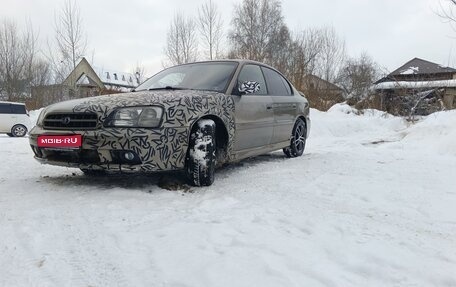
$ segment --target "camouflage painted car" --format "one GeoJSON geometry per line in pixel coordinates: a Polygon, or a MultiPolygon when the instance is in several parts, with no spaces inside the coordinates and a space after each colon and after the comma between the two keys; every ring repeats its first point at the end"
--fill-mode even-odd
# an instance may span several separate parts
{"type": "Polygon", "coordinates": [[[227,60],[191,63],[165,69],[148,79],[133,92],[79,99],[59,103],[46,107],[39,116],[36,127],[30,131],[30,144],[38,161],[48,164],[79,168],[88,175],[105,171],[137,172],[153,172],[175,170],[185,170],[192,184],[197,186],[213,184],[215,166],[281,149],[289,157],[302,156],[310,127],[308,101],[277,70],[258,62],[243,60],[227,60]]]}

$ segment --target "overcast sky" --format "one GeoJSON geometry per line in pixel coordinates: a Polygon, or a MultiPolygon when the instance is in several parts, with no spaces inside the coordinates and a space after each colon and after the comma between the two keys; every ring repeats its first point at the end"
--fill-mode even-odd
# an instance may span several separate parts
{"type": "MultiPolygon", "coordinates": [[[[391,71],[414,57],[418,57],[445,65],[456,66],[456,31],[435,14],[438,9],[440,0],[283,0],[282,5],[285,20],[291,30],[295,31],[309,27],[333,25],[339,35],[345,39],[348,55],[355,56],[366,50],[381,66],[391,71]]],[[[139,61],[145,66],[148,76],[162,69],[163,53],[169,23],[175,12],[182,12],[189,15],[196,15],[198,7],[206,1],[172,0],[78,0],[89,42],[89,50],[94,51],[94,61],[96,66],[123,71],[131,71],[139,61]]],[[[3,0],[0,11],[0,19],[12,19],[22,25],[26,19],[30,19],[39,35],[41,41],[53,36],[53,15],[62,7],[63,0],[3,0]]],[[[221,10],[226,30],[228,31],[234,3],[238,3],[242,0],[213,0],[221,10]]]]}

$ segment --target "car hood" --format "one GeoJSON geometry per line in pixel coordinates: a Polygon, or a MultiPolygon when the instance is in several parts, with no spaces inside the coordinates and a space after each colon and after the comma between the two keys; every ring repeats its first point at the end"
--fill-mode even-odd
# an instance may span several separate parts
{"type": "Polygon", "coordinates": [[[179,106],[183,108],[187,106],[200,106],[201,109],[210,102],[212,102],[218,98],[226,98],[224,94],[215,92],[190,90],[160,90],[158,91],[145,91],[117,94],[106,95],[72,100],[62,102],[51,105],[46,108],[45,113],[63,113],[72,112],[76,113],[81,112],[90,112],[97,113],[100,120],[104,119],[114,110],[118,108],[132,106],[140,106],[159,105],[166,108],[179,106]]]}

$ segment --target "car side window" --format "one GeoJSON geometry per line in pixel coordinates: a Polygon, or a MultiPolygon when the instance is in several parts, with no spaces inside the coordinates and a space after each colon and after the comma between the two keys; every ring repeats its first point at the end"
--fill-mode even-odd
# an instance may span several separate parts
{"type": "Polygon", "coordinates": [[[11,110],[10,106],[12,105],[9,104],[0,104],[0,114],[11,114],[11,110]]]}
{"type": "Polygon", "coordinates": [[[259,83],[260,88],[257,92],[251,93],[254,95],[267,95],[268,93],[265,80],[262,72],[260,67],[257,65],[246,64],[248,65],[244,65],[238,77],[236,90],[242,83],[247,82],[252,82],[253,81],[259,83]]]}
{"type": "Polygon", "coordinates": [[[284,78],[285,77],[280,76],[285,87],[287,91],[287,95],[292,95],[293,93],[291,89],[290,83],[284,78]]]}
{"type": "Polygon", "coordinates": [[[291,95],[291,89],[288,83],[280,74],[273,70],[265,67],[262,67],[262,69],[266,78],[270,94],[274,95],[279,96],[291,95]]]}
{"type": "Polygon", "coordinates": [[[26,114],[25,106],[23,105],[11,105],[11,113],[14,114],[26,114]]]}

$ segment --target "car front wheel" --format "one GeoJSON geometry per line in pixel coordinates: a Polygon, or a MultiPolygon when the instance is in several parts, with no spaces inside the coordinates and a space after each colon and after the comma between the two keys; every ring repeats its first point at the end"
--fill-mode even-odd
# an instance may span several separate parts
{"type": "Polygon", "coordinates": [[[206,119],[202,119],[196,123],[194,128],[190,136],[189,150],[186,163],[186,172],[191,184],[195,186],[210,186],[214,181],[214,175],[216,163],[216,144],[215,129],[216,127],[214,121],[206,119]]]}
{"type": "Polygon", "coordinates": [[[292,132],[292,134],[290,142],[290,146],[283,149],[284,154],[288,157],[290,158],[294,157],[298,157],[302,155],[304,151],[306,143],[306,137],[307,135],[306,126],[305,122],[301,119],[298,119],[296,122],[292,132]]]}
{"type": "Polygon", "coordinates": [[[11,133],[13,137],[24,137],[27,133],[27,128],[24,126],[19,124],[12,127],[14,128],[11,129],[11,133]]]}

